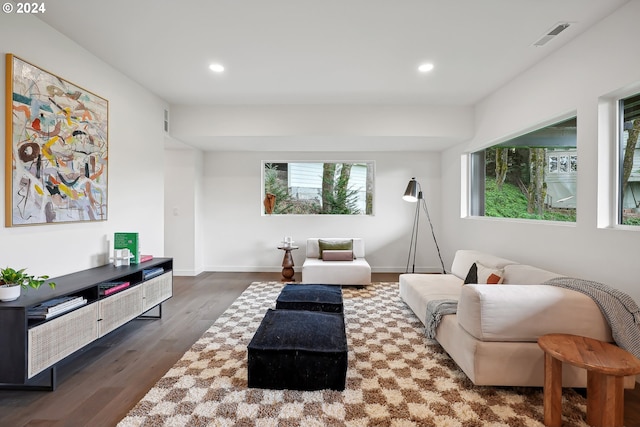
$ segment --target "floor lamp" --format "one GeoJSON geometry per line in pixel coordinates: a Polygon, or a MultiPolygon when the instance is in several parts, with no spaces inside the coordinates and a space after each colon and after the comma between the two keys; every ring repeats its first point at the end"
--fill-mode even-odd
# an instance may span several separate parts
{"type": "Polygon", "coordinates": [[[423,208],[427,217],[440,262],[442,267],[442,274],[446,273],[444,265],[433,227],[427,207],[426,202],[423,197],[422,189],[418,181],[413,177],[409,182],[403,197],[403,200],[416,203],[416,208],[415,212],[411,239],[409,253],[407,261],[406,272],[408,272],[410,261],[413,260],[412,265],[412,273],[415,273],[415,262],[418,237],[420,210],[421,206],[423,208]]]}

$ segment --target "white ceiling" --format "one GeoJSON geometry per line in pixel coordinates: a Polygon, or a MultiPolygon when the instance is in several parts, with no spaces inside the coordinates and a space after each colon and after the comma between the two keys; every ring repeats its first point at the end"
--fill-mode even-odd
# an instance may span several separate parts
{"type": "MultiPolygon", "coordinates": [[[[205,0],[56,0],[46,3],[47,11],[38,17],[171,104],[192,105],[309,104],[440,105],[471,106],[618,8],[629,0],[205,0]],[[543,47],[533,47],[534,43],[560,22],[571,22],[570,27],[543,47]],[[433,62],[436,68],[429,74],[420,74],[416,68],[423,62],[433,62]],[[227,68],[223,74],[215,74],[207,68],[212,61],[221,63],[227,68]]],[[[196,142],[203,147],[213,144],[212,140],[196,142]]]]}

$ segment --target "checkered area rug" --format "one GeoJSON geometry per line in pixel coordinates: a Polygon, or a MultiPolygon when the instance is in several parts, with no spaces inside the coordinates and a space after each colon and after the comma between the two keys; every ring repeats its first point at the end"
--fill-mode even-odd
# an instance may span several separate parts
{"type": "MultiPolygon", "coordinates": [[[[117,427],[150,426],[231,426],[264,427],[365,426],[423,427],[432,426],[460,427],[543,426],[543,409],[542,388],[477,387],[471,382],[435,341],[425,338],[423,325],[400,298],[397,283],[376,283],[363,289],[343,288],[346,330],[349,350],[346,389],[341,392],[329,390],[305,391],[256,389],[247,387],[247,347],[268,308],[275,308],[275,301],[283,285],[277,282],[252,284],[130,412],[117,427]]],[[[586,399],[567,388],[563,395],[563,426],[586,426],[586,399]]]]}

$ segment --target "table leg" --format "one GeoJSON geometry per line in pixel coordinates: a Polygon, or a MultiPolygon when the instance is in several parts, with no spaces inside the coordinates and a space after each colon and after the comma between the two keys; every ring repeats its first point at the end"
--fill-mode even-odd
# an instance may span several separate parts
{"type": "Polygon", "coordinates": [[[592,371],[587,371],[587,424],[594,427],[622,427],[624,420],[624,377],[608,375],[592,371]]]}
{"type": "Polygon", "coordinates": [[[290,250],[285,250],[282,266],[283,268],[282,273],[283,279],[282,277],[281,281],[295,281],[294,276],[295,273],[293,268],[294,264],[291,252],[290,250]]]}
{"type": "Polygon", "coordinates": [[[545,353],[544,366],[544,393],[543,397],[544,413],[544,424],[548,427],[561,427],[562,421],[562,362],[545,353]]]}

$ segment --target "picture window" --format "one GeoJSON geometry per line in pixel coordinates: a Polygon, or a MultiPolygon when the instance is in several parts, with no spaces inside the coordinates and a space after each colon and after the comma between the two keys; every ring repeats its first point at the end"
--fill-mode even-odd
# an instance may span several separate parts
{"type": "Polygon", "coordinates": [[[618,210],[619,214],[619,223],[623,225],[640,226],[640,146],[639,142],[640,128],[640,93],[619,101],[620,122],[619,129],[619,145],[618,149],[619,155],[619,176],[618,180],[619,194],[618,210]]]}
{"type": "Polygon", "coordinates": [[[309,161],[282,162],[263,162],[263,214],[275,215],[373,215],[374,176],[374,161],[355,162],[351,161],[315,162],[309,161]]]}
{"type": "Polygon", "coordinates": [[[476,216],[530,219],[575,222],[577,201],[577,178],[578,162],[576,130],[578,120],[574,117],[508,140],[480,151],[471,153],[470,214],[476,216]]]}

